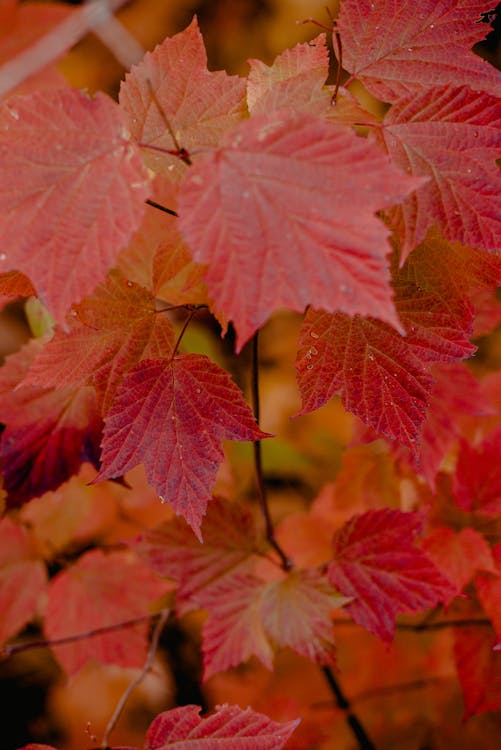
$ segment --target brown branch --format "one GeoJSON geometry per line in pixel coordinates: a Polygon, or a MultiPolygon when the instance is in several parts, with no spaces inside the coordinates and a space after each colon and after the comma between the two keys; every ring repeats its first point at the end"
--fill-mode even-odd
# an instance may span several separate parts
{"type": "MultiPolygon", "coordinates": [[[[262,515],[265,523],[266,537],[269,543],[275,550],[280,557],[282,568],[286,571],[290,570],[293,566],[291,561],[282,549],[275,538],[273,524],[269,508],[264,480],[262,465],[262,461],[261,440],[253,441],[255,473],[256,478],[258,497],[262,515]]],[[[257,330],[252,339],[252,391],[253,409],[256,422],[259,424],[260,416],[259,375],[258,332],[257,330]]]]}
{"type": "Polygon", "coordinates": [[[150,199],[146,199],[146,204],[175,217],[177,217],[178,213],[172,209],[166,207],[150,199]]]}
{"type": "Polygon", "coordinates": [[[357,739],[360,750],[376,750],[376,747],[368,735],[358,716],[352,711],[351,704],[343,692],[331,669],[325,666],[322,671],[335,697],[337,705],[340,709],[344,711],[346,720],[352,732],[357,739]]]}
{"type": "MultiPolygon", "coordinates": [[[[395,624],[396,629],[414,632],[418,632],[438,630],[454,627],[482,627],[491,626],[491,622],[486,618],[470,618],[466,619],[446,620],[435,622],[425,622],[416,624],[400,623],[395,624]]],[[[352,620],[338,619],[334,618],[333,623],[336,627],[341,626],[357,626],[358,624],[352,620]]]]}
{"type": "Polygon", "coordinates": [[[15,654],[32,649],[49,647],[63,645],[94,637],[116,631],[128,628],[152,619],[158,615],[144,615],[136,618],[111,625],[102,627],[72,635],[51,640],[43,639],[28,642],[9,645],[4,646],[0,653],[3,658],[7,658],[15,654]]]}
{"type": "Polygon", "coordinates": [[[154,659],[158,648],[159,638],[167,620],[169,614],[169,610],[165,609],[160,612],[159,619],[153,632],[151,641],[146,660],[142,669],[138,676],[130,683],[122,695],[106,727],[101,745],[102,750],[110,750],[108,742],[109,736],[114,729],[122,713],[126,703],[134,689],[142,682],[152,668],[154,659]]]}

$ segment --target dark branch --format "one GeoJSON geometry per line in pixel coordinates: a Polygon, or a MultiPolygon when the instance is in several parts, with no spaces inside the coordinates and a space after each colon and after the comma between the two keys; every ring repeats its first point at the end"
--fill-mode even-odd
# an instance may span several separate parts
{"type": "Polygon", "coordinates": [[[146,204],[151,206],[159,210],[175,217],[177,217],[178,213],[172,209],[166,207],[150,199],[146,199],[146,204]]]}
{"type": "Polygon", "coordinates": [[[335,697],[338,707],[344,711],[346,720],[358,742],[360,750],[376,750],[376,747],[369,737],[360,720],[352,710],[350,702],[344,694],[332,671],[329,667],[321,667],[324,675],[335,697]]]}

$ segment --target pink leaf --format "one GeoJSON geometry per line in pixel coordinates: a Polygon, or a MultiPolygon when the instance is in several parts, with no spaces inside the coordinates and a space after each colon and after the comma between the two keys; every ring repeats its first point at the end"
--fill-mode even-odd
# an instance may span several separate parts
{"type": "Polygon", "coordinates": [[[395,618],[398,613],[408,613],[422,610],[448,599],[455,590],[422,551],[414,546],[414,538],[421,531],[422,520],[418,513],[406,513],[386,508],[354,516],[334,536],[334,558],[328,567],[328,579],[346,596],[353,597],[354,601],[347,605],[347,610],[356,622],[386,641],[391,641],[395,626],[395,618]]]}
{"type": "Polygon", "coordinates": [[[0,193],[0,265],[2,270],[16,269],[27,274],[58,321],[64,324],[64,316],[71,304],[90,292],[115,262],[119,253],[139,224],[148,192],[148,178],[139,152],[129,141],[122,114],[114,102],[101,93],[91,100],[77,90],[66,88],[12,99],[0,108],[0,170],[2,189],[0,193]]]}
{"type": "Polygon", "coordinates": [[[383,153],[348,128],[332,124],[311,115],[280,110],[267,115],[257,115],[242,123],[224,136],[220,149],[200,157],[184,178],[179,197],[180,225],[195,261],[207,264],[206,282],[214,302],[237,327],[239,349],[278,307],[286,307],[300,312],[310,303],[332,312],[338,310],[375,316],[398,327],[399,323],[392,304],[386,255],[388,230],[375,215],[375,211],[399,201],[421,183],[395,170],[383,153]],[[260,282],[249,286],[249,279],[256,279],[260,282]]]}
{"type": "Polygon", "coordinates": [[[146,737],[146,750],[208,750],[226,749],[239,750],[281,750],[298,724],[299,720],[282,723],[275,722],[249,708],[243,710],[236,706],[217,706],[215,712],[201,719],[199,706],[188,705],[167,711],[157,716],[149,727],[146,737]]]}
{"type": "Polygon", "coordinates": [[[472,445],[465,440],[461,441],[456,470],[453,482],[453,493],[457,504],[461,509],[488,517],[494,517],[501,512],[501,465],[499,458],[501,447],[501,428],[498,428],[484,439],[480,445],[476,446],[472,445]]]}
{"type": "Polygon", "coordinates": [[[202,592],[225,575],[237,570],[247,569],[250,565],[254,554],[260,549],[261,543],[252,512],[247,506],[214,497],[209,504],[206,515],[202,521],[201,532],[204,540],[203,544],[197,539],[184,519],[174,519],[142,534],[133,545],[135,550],[158,574],[173,579],[178,584],[177,603],[181,614],[196,605],[197,593],[202,592]]]}
{"type": "Polygon", "coordinates": [[[19,505],[56,487],[78,472],[82,462],[89,461],[97,466],[102,425],[94,389],[90,387],[64,387],[60,389],[44,389],[37,387],[19,385],[44,343],[40,340],[33,340],[16,354],[10,356],[0,371],[0,408],[6,428],[1,435],[0,447],[8,506],[19,505]]]}
{"type": "MultiPolygon", "coordinates": [[[[207,58],[201,33],[195,18],[185,30],[171,38],[167,38],[151,53],[147,52],[143,59],[127,76],[120,90],[120,104],[128,118],[131,132],[138,141],[161,150],[177,150],[172,138],[174,132],[179,145],[190,153],[194,150],[212,148],[217,146],[224,132],[246,116],[245,91],[245,79],[229,75],[223,71],[212,72],[207,69],[207,58]],[[165,117],[171,129],[166,126],[165,117]]],[[[187,168],[178,157],[157,151],[144,149],[148,165],[154,170],[174,179],[187,168]]]]}
{"type": "Polygon", "coordinates": [[[443,87],[430,89],[401,101],[390,108],[382,127],[381,132],[392,161],[404,171],[417,177],[428,177],[427,181],[390,213],[392,220],[401,227],[404,238],[404,257],[423,240],[428,229],[434,225],[439,228],[447,239],[491,251],[498,250],[501,239],[501,177],[495,161],[498,157],[501,134],[501,101],[486,94],[476,93],[466,88],[443,87]]]}
{"type": "Polygon", "coordinates": [[[349,601],[337,593],[322,574],[315,570],[291,571],[282,579],[266,583],[252,575],[238,572],[226,576],[200,593],[197,598],[200,604],[210,612],[203,629],[204,678],[237,665],[254,655],[268,668],[272,669],[274,648],[288,646],[298,653],[324,665],[334,665],[335,653],[333,629],[329,614],[349,601]]]}
{"type": "MultiPolygon", "coordinates": [[[[49,595],[45,623],[45,634],[51,640],[77,635],[140,617],[148,613],[148,605],[165,593],[167,586],[142,563],[128,553],[116,552],[106,555],[100,550],[93,550],[80,557],[76,564],[56,576],[49,587],[49,595]]],[[[148,623],[140,623],[121,630],[118,638],[116,631],[84,638],[65,645],[53,646],[54,653],[68,674],[76,673],[91,657],[106,664],[115,664],[126,667],[138,667],[142,665],[146,657],[148,623]]]]}
{"type": "Polygon", "coordinates": [[[342,66],[362,82],[376,97],[385,101],[393,101],[425,87],[447,84],[452,80],[458,85],[464,85],[476,90],[483,90],[501,96],[501,77],[498,71],[473,54],[471,47],[485,37],[489,30],[487,26],[478,23],[481,14],[490,8],[489,3],[482,0],[419,0],[419,4],[411,0],[343,0],[338,20],[338,28],[342,37],[343,53],[342,66]]]}
{"type": "Polygon", "coordinates": [[[0,520],[0,646],[6,640],[14,635],[26,625],[36,612],[38,601],[46,586],[46,572],[43,563],[35,558],[35,552],[25,528],[12,522],[8,517],[0,520]]]}
{"type": "Polygon", "coordinates": [[[73,311],[68,332],[58,330],[52,340],[48,342],[32,364],[23,384],[50,387],[91,384],[95,386],[102,400],[102,412],[106,412],[119,384],[127,371],[141,359],[150,357],[167,356],[172,352],[174,331],[169,321],[165,316],[156,313],[154,296],[142,287],[127,280],[117,271],[111,271],[104,283],[97,288],[92,296],[85,299],[73,311]]]}
{"type": "Polygon", "coordinates": [[[164,500],[170,503],[177,513],[183,515],[197,534],[214,484],[218,467],[224,457],[220,443],[224,440],[257,440],[268,436],[259,429],[241,393],[231,380],[228,374],[203,355],[176,355],[172,360],[144,360],[131,369],[118,389],[115,400],[106,418],[102,449],[102,467],[98,480],[120,476],[138,464],[144,463],[149,483],[164,500]]]}

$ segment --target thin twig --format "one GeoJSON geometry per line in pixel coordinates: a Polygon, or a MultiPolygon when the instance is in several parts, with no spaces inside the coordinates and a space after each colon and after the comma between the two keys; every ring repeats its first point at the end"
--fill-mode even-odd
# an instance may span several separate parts
{"type": "Polygon", "coordinates": [[[331,105],[335,104],[337,100],[337,96],[340,86],[341,82],[342,70],[342,44],[341,37],[338,30],[334,24],[333,29],[333,42],[336,48],[336,55],[338,63],[336,74],[335,86],[334,91],[331,98],[331,105]]]}
{"type": "Polygon", "coordinates": [[[338,707],[345,712],[345,718],[351,730],[358,742],[360,750],[377,750],[374,744],[371,740],[357,715],[352,711],[350,702],[344,694],[331,669],[325,666],[322,670],[331,689],[335,697],[338,707]]]}
{"type": "MultiPolygon", "coordinates": [[[[491,622],[486,618],[470,618],[468,619],[444,620],[436,622],[425,622],[416,624],[400,623],[395,624],[396,629],[414,632],[418,632],[438,630],[449,628],[474,627],[483,627],[490,626],[491,622]]],[[[357,624],[353,620],[343,619],[338,619],[334,618],[333,623],[336,627],[343,626],[356,626],[357,624]]]]}
{"type": "Polygon", "coordinates": [[[103,12],[112,13],[125,4],[128,0],[96,0],[75,11],[29,48],[21,52],[0,67],[0,98],[28,78],[59,58],[90,31],[95,30],[97,26],[107,20],[109,16],[103,17],[103,12]]]}
{"type": "Polygon", "coordinates": [[[174,346],[171,359],[173,359],[177,353],[180,344],[186,330],[189,324],[196,313],[198,309],[190,309],[187,317],[179,334],[176,342],[174,346]]]}
{"type": "Polygon", "coordinates": [[[108,742],[109,736],[114,729],[122,713],[126,703],[134,689],[142,682],[152,668],[154,659],[157,651],[160,636],[169,615],[169,610],[165,609],[160,612],[160,616],[153,632],[150,645],[145,663],[140,673],[128,686],[122,695],[106,727],[101,745],[102,750],[106,750],[109,746],[108,742]]]}
{"type": "Polygon", "coordinates": [[[160,115],[173,142],[175,149],[171,154],[176,156],[189,166],[192,164],[188,151],[180,145],[170,122],[164,110],[157,97],[150,80],[146,78],[146,83],[152,100],[155,104],[160,115]]]}
{"type": "Polygon", "coordinates": [[[177,217],[178,213],[172,209],[166,207],[150,199],[146,199],[146,204],[151,206],[172,216],[177,217]]]}
{"type": "Polygon", "coordinates": [[[119,630],[125,629],[152,619],[155,615],[144,615],[136,618],[111,625],[102,627],[72,635],[51,640],[43,639],[28,642],[9,645],[4,646],[0,653],[4,657],[9,657],[18,653],[33,649],[63,645],[109,633],[119,630]]]}
{"type": "MultiPolygon", "coordinates": [[[[292,563],[275,539],[273,524],[268,505],[266,489],[264,483],[262,463],[261,440],[253,441],[255,471],[259,501],[262,514],[265,522],[266,536],[268,541],[280,557],[282,568],[286,571],[292,569],[292,563]]],[[[253,407],[255,419],[258,424],[260,419],[259,376],[258,333],[257,330],[252,339],[252,389],[253,407]]]]}

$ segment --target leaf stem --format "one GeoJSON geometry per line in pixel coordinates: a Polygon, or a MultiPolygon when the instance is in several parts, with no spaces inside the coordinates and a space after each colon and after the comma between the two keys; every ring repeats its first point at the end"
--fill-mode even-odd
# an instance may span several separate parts
{"type": "Polygon", "coordinates": [[[192,319],[197,311],[197,309],[190,309],[187,317],[179,334],[176,342],[173,348],[173,351],[171,359],[175,357],[180,344],[186,330],[192,319]]]}
{"type": "Polygon", "coordinates": [[[321,668],[335,697],[338,707],[344,711],[347,722],[352,732],[357,739],[360,750],[376,750],[375,746],[367,734],[360,720],[352,710],[350,702],[344,694],[332,671],[329,667],[325,666],[321,668]]]}
{"type": "MultiPolygon", "coordinates": [[[[261,440],[253,441],[255,471],[257,486],[259,503],[265,524],[266,536],[269,543],[275,550],[280,557],[282,568],[286,571],[290,570],[293,566],[292,562],[287,556],[276,540],[268,503],[267,496],[262,467],[262,459],[261,440]]],[[[253,409],[256,422],[259,424],[260,417],[259,372],[258,333],[257,330],[252,339],[252,393],[253,409]]]]}
{"type": "Polygon", "coordinates": [[[166,207],[150,199],[146,199],[146,204],[151,206],[159,210],[175,217],[177,217],[178,213],[172,209],[166,207]]]}
{"type": "Polygon", "coordinates": [[[110,750],[108,742],[109,736],[114,729],[122,713],[126,703],[134,689],[141,683],[151,669],[158,647],[160,636],[169,615],[169,610],[165,609],[161,611],[159,619],[154,629],[146,660],[140,673],[128,686],[122,695],[106,727],[101,745],[102,750],[110,750]]]}
{"type": "Polygon", "coordinates": [[[179,158],[190,167],[192,163],[190,157],[186,149],[180,146],[171,124],[164,110],[157,97],[150,80],[146,78],[146,83],[151,97],[156,106],[161,117],[167,129],[175,147],[175,149],[172,153],[179,158]]]}
{"type": "Polygon", "coordinates": [[[0,653],[2,657],[7,658],[15,654],[29,650],[38,648],[42,648],[67,644],[108,633],[128,628],[146,621],[148,621],[157,616],[148,614],[136,618],[111,625],[102,627],[72,635],[51,640],[43,639],[4,646],[0,653]]]}

